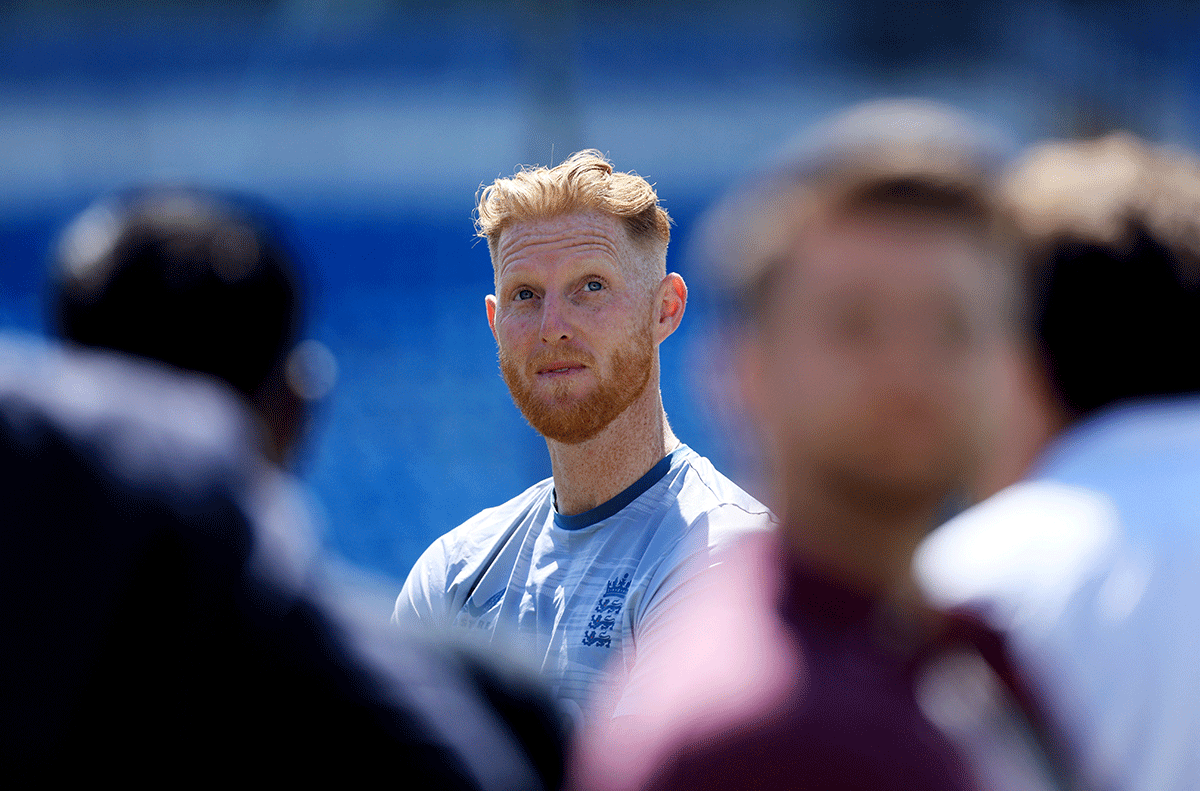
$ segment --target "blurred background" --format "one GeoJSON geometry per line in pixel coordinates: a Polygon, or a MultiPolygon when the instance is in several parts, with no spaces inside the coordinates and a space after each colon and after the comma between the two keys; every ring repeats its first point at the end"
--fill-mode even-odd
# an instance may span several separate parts
{"type": "Polygon", "coordinates": [[[308,334],[334,352],[338,380],[321,408],[299,472],[319,503],[330,550],[399,581],[429,542],[481,509],[504,501],[551,472],[544,444],[514,409],[500,377],[482,303],[492,284],[486,245],[474,239],[471,214],[479,185],[512,172],[518,163],[555,164],[572,151],[593,146],[653,182],[677,225],[668,263],[693,285],[683,329],[663,346],[665,406],[678,436],[737,478],[741,460],[711,393],[723,370],[704,345],[712,306],[688,252],[689,233],[700,213],[724,190],[807,124],[852,102],[883,96],[922,96],[949,101],[1000,126],[1012,148],[1048,136],[1092,135],[1123,127],[1158,141],[1200,145],[1200,14],[1193,3],[1108,1],[789,2],[401,2],[390,0],[29,1],[0,3],[0,329],[42,332],[45,267],[61,227],[100,194],[153,180],[194,184],[260,194],[286,213],[313,292],[308,334]]]}

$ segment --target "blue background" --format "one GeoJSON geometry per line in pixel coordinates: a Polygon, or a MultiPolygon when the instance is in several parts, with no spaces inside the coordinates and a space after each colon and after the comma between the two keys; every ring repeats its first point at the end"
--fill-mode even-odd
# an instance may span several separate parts
{"type": "Polygon", "coordinates": [[[693,285],[683,329],[663,346],[664,400],[677,435],[735,475],[746,474],[744,459],[719,404],[709,397],[724,368],[708,346],[710,298],[687,250],[690,232],[701,213],[721,192],[804,126],[853,101],[898,94],[927,96],[955,103],[1002,127],[1014,147],[1039,138],[1129,128],[1155,139],[1193,147],[1200,140],[1198,18],[1188,4],[1113,2],[780,3],[488,2],[348,2],[114,2],[16,2],[0,10],[0,327],[40,332],[43,269],[58,230],[103,192],[150,181],[181,181],[259,193],[287,213],[314,294],[309,334],[325,343],[338,358],[339,381],[322,408],[300,471],[322,506],[329,548],[383,575],[401,579],[427,543],[479,510],[509,498],[550,472],[543,442],[521,420],[501,382],[482,304],[492,285],[486,245],[474,239],[471,215],[477,188],[522,163],[553,164],[575,149],[595,147],[654,182],[677,223],[668,264],[693,285]]]}

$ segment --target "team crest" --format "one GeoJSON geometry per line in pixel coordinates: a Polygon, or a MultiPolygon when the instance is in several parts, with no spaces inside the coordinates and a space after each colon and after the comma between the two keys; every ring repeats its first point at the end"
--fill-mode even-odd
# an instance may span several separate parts
{"type": "Polygon", "coordinates": [[[611,647],[611,633],[623,606],[630,587],[630,575],[628,572],[619,578],[614,578],[608,582],[605,593],[599,598],[592,614],[582,641],[583,645],[606,648],[611,647]]]}

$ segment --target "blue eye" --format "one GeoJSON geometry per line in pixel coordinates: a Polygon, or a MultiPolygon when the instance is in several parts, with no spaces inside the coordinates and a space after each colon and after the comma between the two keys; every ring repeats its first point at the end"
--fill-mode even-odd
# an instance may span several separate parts
{"type": "Polygon", "coordinates": [[[585,289],[589,291],[598,291],[603,288],[603,284],[599,281],[594,280],[589,282],[585,285],[585,289]]]}
{"type": "Polygon", "coordinates": [[[533,298],[534,294],[531,289],[522,289],[517,292],[516,297],[517,300],[527,300],[533,298]]]}

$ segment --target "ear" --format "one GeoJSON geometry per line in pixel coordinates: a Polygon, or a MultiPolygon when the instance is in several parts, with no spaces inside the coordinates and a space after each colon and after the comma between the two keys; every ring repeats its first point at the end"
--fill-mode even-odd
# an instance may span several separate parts
{"type": "Polygon", "coordinates": [[[687,298],[687,287],[682,277],[676,273],[668,273],[660,283],[656,295],[656,316],[655,331],[656,343],[660,343],[673,333],[679,326],[686,308],[687,298]]]}
{"type": "Polygon", "coordinates": [[[495,340],[496,339],[495,314],[497,304],[495,295],[486,295],[485,302],[488,324],[495,340]]]}

